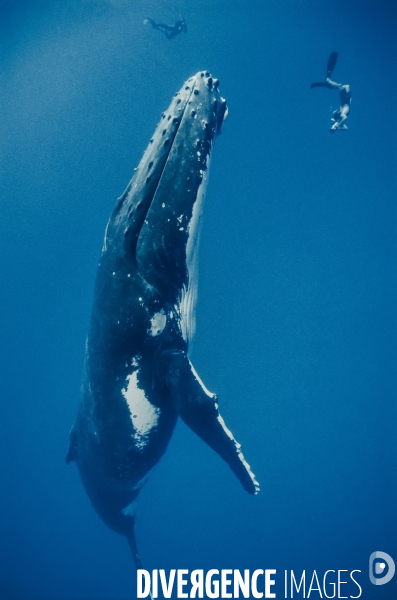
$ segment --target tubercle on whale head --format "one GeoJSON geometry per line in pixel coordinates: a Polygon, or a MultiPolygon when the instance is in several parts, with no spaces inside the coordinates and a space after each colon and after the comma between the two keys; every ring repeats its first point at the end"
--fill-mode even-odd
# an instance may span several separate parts
{"type": "MultiPolygon", "coordinates": [[[[195,77],[197,82],[201,81],[203,80],[208,90],[214,94],[213,105],[214,109],[215,123],[214,137],[220,133],[223,122],[226,117],[228,112],[226,100],[220,96],[219,89],[219,80],[212,77],[208,71],[202,71],[197,73],[195,77]]],[[[194,93],[197,94],[197,86],[194,91],[194,93]]]]}
{"type": "Polygon", "coordinates": [[[133,183],[141,177],[146,176],[145,183],[153,181],[154,176],[152,172],[156,165],[153,155],[158,153],[168,156],[184,115],[188,111],[193,118],[198,118],[197,109],[203,106],[203,98],[209,106],[211,102],[203,97],[206,89],[208,96],[212,96],[214,122],[211,124],[214,137],[219,133],[223,122],[228,112],[226,101],[219,93],[219,80],[213,79],[208,71],[201,71],[186,81],[178,92],[174,95],[171,103],[167,110],[163,112],[152,137],[139,164],[134,170],[134,176],[118,201],[123,200],[131,189],[133,183]]]}
{"type": "Polygon", "coordinates": [[[201,140],[195,140],[197,145],[206,137],[211,143],[220,132],[223,121],[227,113],[226,100],[221,97],[219,90],[219,80],[213,79],[209,71],[201,71],[186,81],[174,97],[168,109],[163,113],[157,128],[136,171],[142,171],[146,166],[153,167],[154,160],[147,161],[146,154],[155,154],[158,150],[163,137],[168,149],[167,161],[172,152],[175,142],[185,128],[185,135],[191,136],[191,142],[197,135],[201,140]],[[166,130],[161,130],[163,125],[170,122],[176,125],[174,135],[170,136],[166,130]],[[202,126],[198,129],[194,127],[196,121],[202,126]]]}

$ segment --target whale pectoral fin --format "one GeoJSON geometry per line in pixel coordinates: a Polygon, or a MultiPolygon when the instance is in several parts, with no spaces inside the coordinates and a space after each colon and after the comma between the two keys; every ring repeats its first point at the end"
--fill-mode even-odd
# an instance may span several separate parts
{"type": "Polygon", "coordinates": [[[259,490],[259,485],[241,451],[241,447],[227,427],[218,410],[217,397],[206,389],[184,351],[171,349],[162,352],[162,364],[168,389],[169,389],[174,406],[178,414],[187,425],[192,430],[227,462],[246,490],[252,494],[257,494],[259,490]]]}

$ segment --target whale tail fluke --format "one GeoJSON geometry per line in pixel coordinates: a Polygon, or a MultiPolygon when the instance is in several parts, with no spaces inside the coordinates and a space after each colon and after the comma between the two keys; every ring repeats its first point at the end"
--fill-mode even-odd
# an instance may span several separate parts
{"type": "Polygon", "coordinates": [[[237,442],[228,428],[218,410],[217,396],[207,390],[184,351],[177,349],[170,349],[163,352],[162,357],[162,366],[164,370],[167,385],[175,408],[178,414],[187,425],[193,431],[225,460],[242,484],[245,490],[249,493],[255,495],[259,492],[259,485],[241,451],[241,445],[237,442]]]}
{"type": "Polygon", "coordinates": [[[143,568],[137,545],[135,536],[134,531],[132,531],[126,536],[132,554],[135,565],[137,570],[143,568]]]}
{"type": "MultiPolygon", "coordinates": [[[[131,551],[136,569],[138,570],[143,568],[141,559],[139,553],[136,541],[134,530],[132,529],[126,537],[131,551]]],[[[150,600],[154,600],[151,592],[151,590],[149,596],[150,600]]]]}

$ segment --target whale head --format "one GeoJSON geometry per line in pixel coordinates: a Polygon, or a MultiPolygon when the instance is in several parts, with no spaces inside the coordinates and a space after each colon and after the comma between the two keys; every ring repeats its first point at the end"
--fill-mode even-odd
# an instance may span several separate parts
{"type": "Polygon", "coordinates": [[[126,257],[132,261],[143,278],[160,293],[165,302],[179,310],[183,336],[187,339],[192,336],[194,329],[194,309],[197,292],[197,253],[204,195],[208,177],[211,154],[215,138],[219,133],[227,111],[226,102],[220,95],[218,80],[214,79],[208,71],[200,71],[184,83],[161,118],[133,178],[121,198],[109,222],[104,247],[105,251],[111,247],[113,240],[122,240],[126,257]]]}

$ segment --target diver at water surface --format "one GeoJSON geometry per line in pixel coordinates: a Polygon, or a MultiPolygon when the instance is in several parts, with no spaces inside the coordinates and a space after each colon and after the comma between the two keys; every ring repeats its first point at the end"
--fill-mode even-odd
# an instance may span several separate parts
{"type": "Polygon", "coordinates": [[[326,87],[332,90],[337,89],[339,90],[340,100],[340,108],[334,111],[331,120],[333,123],[329,131],[333,133],[337,130],[347,130],[348,128],[345,123],[350,110],[351,98],[350,86],[346,84],[342,84],[334,82],[330,78],[337,62],[338,53],[333,51],[330,55],[327,66],[327,73],[326,80],[322,82],[316,82],[311,84],[310,88],[319,87],[326,87]]]}
{"type": "Polygon", "coordinates": [[[181,16],[174,26],[156,23],[153,19],[148,18],[144,20],[144,24],[151,24],[153,28],[157,29],[165,34],[168,39],[172,39],[177,35],[182,32],[187,32],[187,28],[186,23],[181,16]]]}

